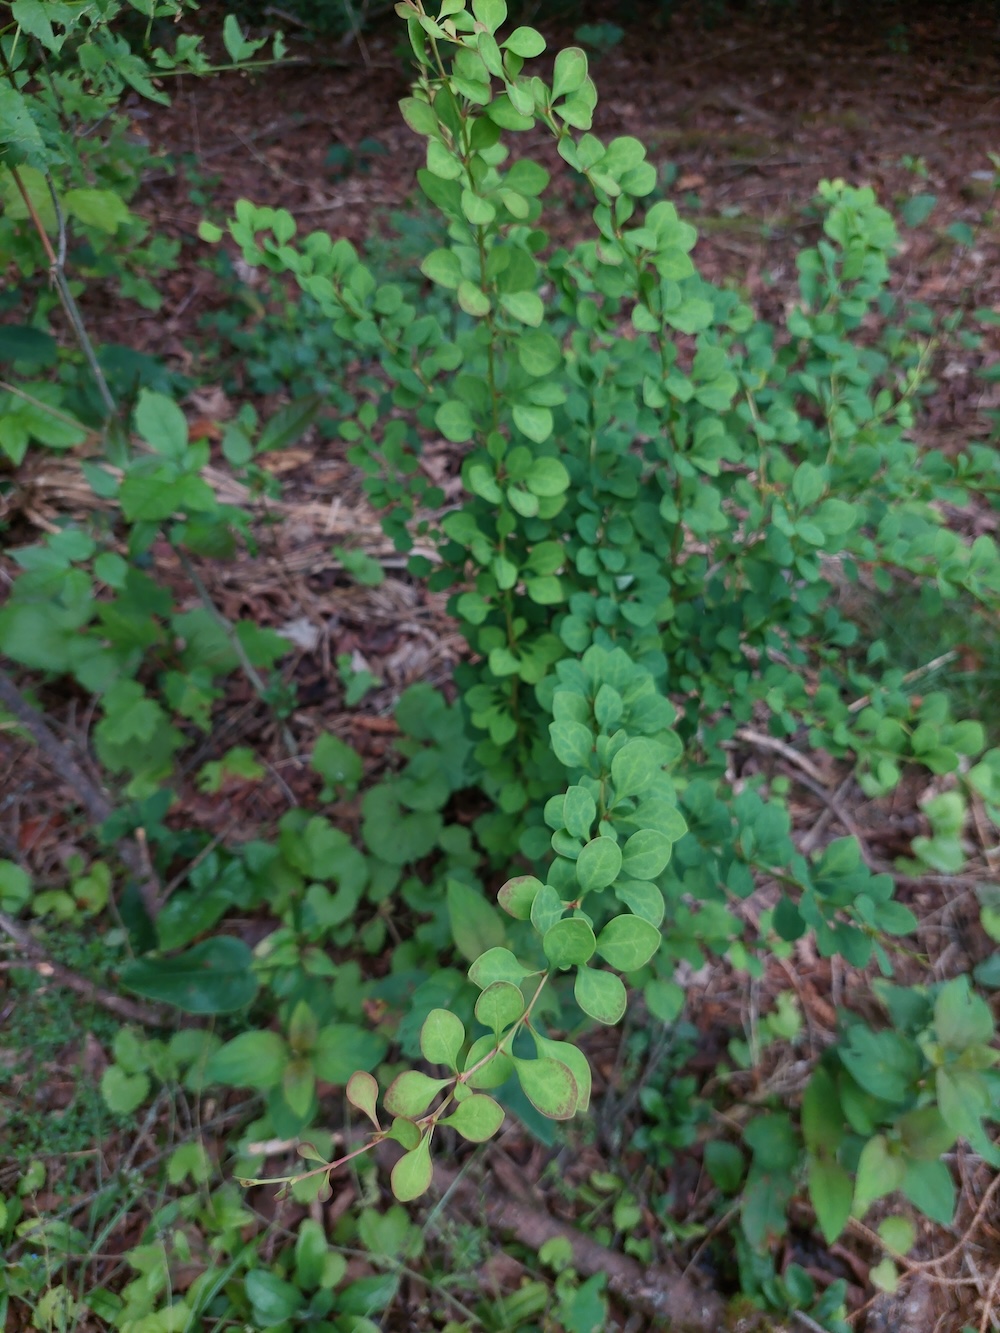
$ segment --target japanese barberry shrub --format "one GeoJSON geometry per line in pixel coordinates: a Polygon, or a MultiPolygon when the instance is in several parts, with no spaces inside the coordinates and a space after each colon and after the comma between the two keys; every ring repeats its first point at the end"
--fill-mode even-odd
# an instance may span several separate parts
{"type": "MultiPolygon", "coordinates": [[[[441,1124],[476,1142],[495,1134],[503,1117],[490,1092],[515,1077],[526,1097],[544,1116],[566,1119],[588,1108],[591,1074],[572,1039],[586,1022],[615,1023],[640,994],[656,1018],[672,1022],[684,995],[672,977],[678,963],[721,956],[759,976],[770,953],[811,933],[820,954],[892,975],[891,941],[918,926],[890,875],[872,872],[853,837],[806,857],[796,850],[787,809],[758,783],[733,785],[728,757],[742,727],[764,728],[776,740],[799,738],[853,765],[869,797],[885,796],[912,764],[947,784],[961,823],[970,793],[997,818],[998,753],[975,721],[955,720],[945,694],[915,698],[880,646],[860,647],[837,587],[867,579],[882,589],[934,581],[944,597],[967,593],[994,609],[1000,592],[1000,563],[990,536],[968,540],[946,525],[943,508],[991,487],[998,466],[983,450],[955,458],[917,449],[909,437],[927,351],[886,321],[893,221],[871,189],[824,181],[822,239],[799,255],[800,299],[782,330],[757,320],[736,288],[708,284],[691,260],[696,234],[670,201],[643,210],[657,175],[638,139],[603,141],[590,131],[597,95],[579,48],[562,50],[546,77],[530,72],[544,39],[528,26],[504,33],[504,0],[445,0],[433,18],[419,1],[398,4],[421,74],[401,109],[408,125],[427,142],[421,190],[447,221],[447,244],[432,250],[420,267],[453,301],[447,318],[429,314],[323,231],[299,237],[293,217],[241,201],[228,228],[247,262],[293,275],[339,336],[381,364],[382,383],[339,429],[399,550],[434,542],[437,560],[413,556],[409,571],[450,592],[470,653],[457,675],[472,745],[470,779],[493,799],[474,827],[479,843],[498,867],[521,862],[497,896],[507,924],[484,905],[470,976],[475,999],[424,1014],[419,1049],[434,1074],[407,1068],[386,1089],[384,1130],[371,1074],[356,1074],[347,1095],[376,1125],[403,1145],[392,1188],[401,1200],[422,1194],[432,1179],[432,1141],[441,1124]],[[593,195],[593,236],[572,246],[553,248],[543,225],[550,170],[518,148],[518,135],[548,131],[559,159],[588,182],[593,195]],[[426,440],[443,437],[460,449],[464,501],[441,516],[442,496],[419,468],[426,440]],[[763,883],[775,886],[758,932],[749,935],[738,905],[763,883]],[[864,331],[882,318],[881,341],[864,331]]],[[[808,1186],[824,1233],[831,1239],[877,1197],[901,1187],[916,1205],[942,1220],[953,1204],[940,1156],[962,1135],[994,1161],[982,1124],[991,1117],[997,1092],[989,1008],[962,981],[880,991],[897,1031],[876,1031],[851,1018],[838,1045],[816,1071],[804,1101],[808,1186]]],[[[759,1145],[746,1196],[746,1239],[766,1248],[774,1217],[757,1226],[752,1207],[756,1189],[772,1188],[766,1153],[779,1128],[792,1189],[799,1150],[777,1122],[748,1127],[747,1143],[759,1145]]]]}

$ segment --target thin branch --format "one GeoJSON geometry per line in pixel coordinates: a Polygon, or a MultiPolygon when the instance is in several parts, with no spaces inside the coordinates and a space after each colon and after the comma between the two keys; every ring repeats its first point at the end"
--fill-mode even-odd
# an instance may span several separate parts
{"type": "MultiPolygon", "coordinates": [[[[0,703],[29,733],[58,776],[72,789],[93,824],[100,827],[115,813],[115,808],[96,784],[85,772],[68,746],[55,735],[42,715],[24,696],[8,675],[0,668],[0,703]]],[[[147,910],[154,919],[158,908],[159,890],[148,858],[135,840],[121,840],[117,849],[121,860],[137,881],[147,910]]]]}
{"type": "Polygon", "coordinates": [[[29,932],[4,912],[0,912],[0,930],[12,940],[22,954],[19,964],[36,972],[39,976],[71,991],[130,1022],[135,1022],[148,1027],[161,1027],[171,1021],[166,1013],[113,993],[53,960],[29,932]]]}

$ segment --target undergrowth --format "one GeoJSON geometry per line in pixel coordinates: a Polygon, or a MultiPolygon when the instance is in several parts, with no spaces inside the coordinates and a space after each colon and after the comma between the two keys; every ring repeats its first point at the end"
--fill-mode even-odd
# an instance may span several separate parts
{"type": "MultiPolygon", "coordinates": [[[[820,754],[876,804],[916,773],[926,788],[925,832],[912,840],[906,874],[962,872],[971,853],[966,830],[1000,824],[1000,750],[990,748],[980,700],[935,688],[889,636],[869,634],[844,585],[963,624],[988,645],[1000,599],[997,544],[951,519],[997,496],[996,452],[918,450],[912,434],[939,332],[898,321],[887,292],[897,227],[870,189],[824,180],[815,203],[822,234],[798,255],[799,299],[780,326],[762,320],[733,287],[708,283],[693,262],[697,231],[665,197],[640,141],[591,133],[597,94],[581,47],[536,67],[546,42],[533,27],[508,25],[504,0],[398,4],[418,74],[401,114],[427,146],[418,184],[438,221],[398,222],[403,239],[364,254],[320,231],[302,235],[290,213],[241,200],[225,229],[205,220],[201,240],[229,243],[272,284],[214,322],[243,362],[235,390],[289,391],[290,403],[265,422],[248,403],[224,426],[189,421],[158,368],[93,345],[82,306],[87,281],[115,282],[124,298],[155,304],[154,274],[177,259],[128,206],[143,153],[124,136],[123,92],[164,100],[163,80],[214,72],[176,0],[134,6],[173,43],[149,50],[115,26],[121,6],[4,5],[0,249],[19,280],[21,323],[5,330],[0,439],[11,497],[26,459],[69,459],[88,502],[8,552],[12,575],[0,616],[6,726],[38,744],[86,811],[88,853],[53,890],[10,859],[0,865],[1,920],[44,937],[112,919],[127,955],[115,983],[157,1008],[148,1024],[104,1032],[100,1098],[136,1154],[168,1106],[169,1142],[129,1161],[154,1187],[120,1257],[104,1247],[135,1199],[128,1190],[85,1227],[39,1200],[45,1172],[29,1162],[2,1207],[5,1307],[41,1330],[100,1323],[130,1333],[241,1325],[364,1333],[421,1283],[430,1295],[406,1314],[446,1328],[605,1328],[626,1303],[688,1300],[691,1284],[664,1268],[653,1296],[584,1272],[572,1242],[553,1232],[537,1252],[542,1278],[525,1273],[492,1296],[456,1272],[461,1245],[442,1241],[421,1268],[442,1213],[406,1210],[512,1122],[572,1164],[583,1151],[601,1026],[633,1025],[615,1080],[598,1064],[598,1097],[643,1117],[638,1148],[660,1174],[686,1153],[712,1183],[707,1219],[687,1227],[655,1174],[648,1211],[624,1173],[591,1171],[579,1189],[595,1237],[646,1265],[725,1231],[729,1287],[698,1296],[700,1327],[721,1327],[732,1285],[759,1311],[798,1312],[811,1326],[846,1331],[845,1282],[821,1289],[802,1265],[775,1261],[793,1211],[830,1245],[865,1220],[878,1227],[872,1282],[891,1292],[908,1271],[918,1225],[953,1223],[955,1147],[996,1169],[995,959],[939,977],[927,964],[922,926],[885,865],[852,835],[802,843],[792,821],[793,787],[820,754]],[[259,461],[310,429],[324,412],[416,584],[446,598],[467,650],[447,692],[413,684],[396,701],[394,753],[377,780],[341,735],[311,730],[297,705],[289,639],[270,624],[223,614],[212,571],[259,548],[281,486],[259,461]],[[708,965],[750,989],[810,957],[853,978],[832,1041],[809,1041],[790,991],[694,1070],[708,1036],[688,1004],[695,974],[708,965]],[[191,797],[265,786],[283,766],[298,777],[272,827],[211,835],[191,814],[191,797]],[[549,241],[550,171],[531,156],[532,135],[547,135],[590,198],[591,233],[570,247],[549,241]],[[92,773],[37,706],[40,698],[86,701],[92,773]],[[792,757],[792,781],[740,773],[733,757],[755,743],[792,757]],[[461,493],[448,503],[422,452],[445,441],[460,471],[461,493]],[[252,744],[232,743],[230,689],[253,709],[252,744]],[[798,1080],[757,1077],[785,1055],[798,1080]],[[322,1207],[346,1181],[352,1202],[333,1216],[322,1207]]],[[[230,67],[281,59],[228,17],[222,33],[230,67]]],[[[981,891],[982,926],[998,938],[997,902],[981,891]]]]}

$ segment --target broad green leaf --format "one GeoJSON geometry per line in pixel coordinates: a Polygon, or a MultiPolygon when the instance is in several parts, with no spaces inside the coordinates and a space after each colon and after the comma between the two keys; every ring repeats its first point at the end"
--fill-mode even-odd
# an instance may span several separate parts
{"type": "Polygon", "coordinates": [[[589,1109],[592,1086],[592,1072],[588,1061],[582,1050],[576,1045],[570,1042],[554,1040],[533,1032],[537,1054],[541,1058],[551,1059],[569,1069],[577,1089],[577,1100],[575,1112],[584,1112],[589,1109]]]}
{"type": "Polygon", "coordinates": [[[611,772],[616,798],[638,796],[653,784],[661,770],[654,747],[646,740],[637,738],[628,741],[612,758],[611,772]]]}
{"type": "Polygon", "coordinates": [[[336,1086],[345,1086],[356,1071],[370,1071],[382,1060],[386,1051],[386,1040],[381,1034],[371,1031],[365,1026],[349,1023],[336,1023],[320,1028],[312,1053],[312,1060],[317,1077],[336,1086]]]}
{"type": "Polygon", "coordinates": [[[580,917],[569,917],[559,921],[546,931],[542,943],[546,956],[554,967],[563,969],[585,964],[595,952],[596,940],[591,926],[580,917]]]}
{"type": "Polygon", "coordinates": [[[112,235],[130,220],[128,207],[117,191],[88,188],[79,188],[66,191],[61,200],[65,210],[83,224],[112,235]]]}
{"type": "Polygon", "coordinates": [[[589,728],[580,722],[566,721],[554,721],[549,728],[553,751],[559,762],[568,768],[587,767],[594,747],[594,737],[589,728]]]}
{"type": "Polygon", "coordinates": [[[239,1034],[213,1053],[205,1064],[205,1077],[208,1082],[237,1087],[245,1087],[266,1090],[279,1084],[291,1054],[283,1036],[271,1031],[252,1031],[239,1034]]]}
{"type": "Polygon", "coordinates": [[[582,88],[587,78],[588,70],[587,56],[581,48],[570,47],[562,50],[556,56],[554,67],[552,90],[553,100],[573,93],[582,88]]]}
{"type": "Polygon", "coordinates": [[[832,1244],[840,1236],[849,1219],[855,1189],[849,1175],[832,1157],[814,1155],[809,1153],[807,1167],[810,1198],[815,1210],[820,1229],[827,1243],[832,1244]]]}
{"type": "Polygon", "coordinates": [[[504,1118],[504,1112],[501,1106],[490,1097],[480,1094],[475,1094],[459,1104],[454,1112],[440,1122],[452,1127],[465,1139],[472,1142],[485,1142],[494,1136],[502,1125],[504,1118]]]}
{"type": "Polygon", "coordinates": [[[464,443],[471,439],[475,433],[475,423],[466,404],[458,400],[451,400],[441,405],[435,415],[435,422],[445,439],[453,443],[464,443]]]}
{"type": "Polygon", "coordinates": [[[458,1067],[458,1059],[465,1040],[465,1029],[461,1020],[455,1014],[443,1009],[437,1008],[431,1010],[424,1021],[420,1036],[420,1045],[423,1056],[430,1064],[443,1064],[455,1071],[458,1067]]]}
{"type": "Polygon", "coordinates": [[[377,1113],[377,1103],[379,1090],[377,1081],[371,1074],[363,1071],[357,1071],[349,1078],[345,1091],[346,1099],[368,1118],[376,1130],[381,1129],[377,1113]]]}
{"type": "Polygon", "coordinates": [[[121,984],[126,988],[147,998],[172,1005],[186,1012],[196,1014],[214,1014],[234,1012],[248,1006],[257,994],[258,982],[252,970],[252,954],[244,942],[228,936],[202,941],[185,952],[170,958],[141,958],[125,966],[121,974],[121,984]]]}
{"type": "Polygon", "coordinates": [[[884,1135],[878,1134],[867,1141],[862,1149],[856,1170],[852,1209],[853,1215],[859,1218],[863,1217],[872,1203],[899,1188],[906,1173],[906,1165],[901,1157],[892,1153],[884,1135]]]}
{"type": "Polygon", "coordinates": [[[510,916],[518,920],[530,920],[531,908],[535,897],[542,887],[541,881],[533,876],[519,876],[507,881],[498,892],[498,903],[510,916]]]}
{"type": "Polygon", "coordinates": [[[496,32],[507,19],[507,7],[506,0],[472,0],[472,9],[475,19],[484,25],[491,34],[496,32]]]}
{"type": "Polygon", "coordinates": [[[475,1014],[478,1021],[493,1031],[498,1037],[522,1016],[525,1008],[524,997],[519,987],[508,981],[496,981],[489,985],[480,995],[475,1005],[475,1014]]]}
{"type": "Polygon", "coordinates": [[[582,848],[576,863],[576,879],[583,893],[600,890],[612,884],[622,869],[623,857],[621,849],[614,838],[601,836],[590,841],[582,848]]]}
{"type": "Polygon", "coordinates": [[[188,426],[183,413],[174,401],[166,396],[143,389],[140,394],[135,413],[135,428],[140,437],[157,452],[175,459],[183,457],[188,441],[188,426]]]}
{"type": "Polygon", "coordinates": [[[627,994],[621,979],[614,973],[587,967],[580,967],[575,978],[574,995],[577,1003],[584,1012],[597,1021],[609,1025],[616,1024],[624,1014],[627,1001],[627,994]]]}
{"type": "Polygon", "coordinates": [[[653,880],[664,870],[670,859],[673,843],[667,835],[655,829],[645,827],[629,837],[625,844],[622,859],[622,874],[629,878],[639,880],[653,880]]]}
{"type": "Polygon", "coordinates": [[[265,1329],[284,1324],[300,1311],[305,1302],[305,1297],[295,1285],[261,1267],[252,1269],[247,1274],[245,1280],[246,1295],[250,1302],[255,1324],[260,1328],[265,1329]]]}
{"type": "Polygon", "coordinates": [[[968,976],[960,976],[945,984],[938,993],[934,1008],[934,1027],[938,1041],[946,1047],[959,1051],[975,1045],[987,1045],[992,1041],[994,1033],[993,1019],[989,1007],[983,999],[971,991],[968,976]]]}
{"type": "Polygon", "coordinates": [[[506,935],[506,928],[502,918],[493,906],[487,902],[481,894],[459,880],[450,879],[447,886],[446,898],[452,938],[457,949],[469,962],[474,962],[490,949],[500,946],[506,935]]]}
{"type": "Polygon", "coordinates": [[[423,1115],[428,1109],[435,1097],[445,1088],[451,1085],[453,1080],[449,1078],[435,1079],[415,1070],[408,1070],[399,1075],[390,1086],[384,1097],[384,1105],[387,1112],[392,1115],[413,1119],[423,1115]]]}
{"type": "Polygon", "coordinates": [[[544,1115],[556,1120],[568,1120],[576,1113],[579,1100],[579,1092],[575,1079],[566,1065],[551,1058],[524,1059],[514,1057],[513,1064],[523,1091],[534,1107],[544,1115]]]}
{"type": "Polygon", "coordinates": [[[610,966],[621,972],[631,972],[645,965],[657,951],[661,941],[660,931],[640,918],[630,914],[616,917],[605,926],[597,940],[597,950],[610,966]]]}
{"type": "Polygon", "coordinates": [[[514,29],[503,43],[502,47],[525,59],[533,58],[543,53],[546,47],[545,39],[533,27],[521,26],[514,29]]]}
{"type": "Polygon", "coordinates": [[[496,981],[507,981],[517,985],[525,978],[533,974],[533,970],[523,966],[511,951],[503,947],[496,947],[488,950],[477,959],[470,968],[468,974],[471,981],[483,990],[496,981]]]}
{"type": "Polygon", "coordinates": [[[390,1182],[393,1195],[401,1202],[409,1202],[423,1195],[430,1186],[433,1171],[430,1153],[430,1134],[424,1136],[416,1147],[399,1159],[392,1170],[390,1182]]]}
{"type": "Polygon", "coordinates": [[[509,1079],[513,1072],[513,1066],[509,1056],[504,1052],[497,1049],[497,1040],[494,1034],[488,1034],[474,1043],[466,1059],[465,1066],[466,1071],[476,1069],[475,1073],[466,1075],[467,1087],[479,1089],[489,1089],[499,1087],[509,1079]]]}
{"type": "Polygon", "coordinates": [[[101,1094],[109,1110],[116,1115],[126,1116],[134,1112],[146,1100],[152,1083],[146,1073],[129,1074],[116,1063],[106,1069],[101,1078],[101,1094]]]}

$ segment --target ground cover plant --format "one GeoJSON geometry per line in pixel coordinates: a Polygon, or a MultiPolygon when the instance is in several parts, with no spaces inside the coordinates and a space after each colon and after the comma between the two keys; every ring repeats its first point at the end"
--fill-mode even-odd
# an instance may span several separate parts
{"type": "MultiPolygon", "coordinates": [[[[965,830],[1000,823],[1000,758],[983,725],[861,627],[846,588],[961,607],[988,641],[1000,597],[996,542],[962,518],[995,507],[998,467],[994,449],[921,450],[911,436],[935,350],[921,319],[888,296],[898,229],[871,189],[824,180],[815,199],[816,239],[798,254],[799,297],[782,322],[760,318],[733,284],[709,283],[695,267],[696,230],[667,199],[640,140],[593,133],[597,92],[581,47],[548,58],[538,30],[508,23],[503,0],[398,5],[418,74],[401,114],[427,147],[417,184],[439,219],[414,275],[393,274],[323,229],[304,234],[288,211],[241,201],[229,223],[202,222],[205,243],[235,242],[245,267],[269,269],[291,338],[303,309],[346,381],[331,395],[321,361],[286,407],[263,422],[248,404],[222,429],[186,416],[162,371],[94,344],[80,309],[80,276],[152,303],[141,276],[174,256],[149,238],[122,193],[122,89],[160,97],[157,78],[264,59],[233,18],[222,29],[225,63],[186,34],[141,56],[156,21],[184,17],[179,3],[135,6],[149,23],[130,43],[118,11],[18,4],[3,35],[5,258],[20,271],[16,324],[5,328],[0,445],[13,468],[71,450],[86,503],[28,543],[11,527],[14,572],[0,614],[0,704],[72,784],[92,828],[62,883],[36,885],[13,858],[0,864],[2,926],[30,959],[40,947],[32,926],[112,924],[103,944],[120,985],[118,1029],[91,1108],[137,1147],[165,1104],[189,1123],[157,1152],[165,1192],[122,1254],[104,1255],[124,1197],[101,1184],[83,1201],[40,1207],[45,1169],[25,1156],[5,1184],[6,1307],[37,1328],[175,1329],[208,1326],[371,1328],[413,1282],[443,1327],[598,1329],[625,1307],[693,1329],[770,1310],[810,1327],[846,1329],[845,1280],[819,1286],[804,1264],[775,1261],[789,1227],[807,1225],[831,1247],[853,1226],[874,1246],[869,1279],[888,1294],[923,1270],[911,1250],[956,1216],[955,1156],[996,1169],[995,956],[939,976],[921,964],[920,921],[835,803],[848,837],[797,836],[786,781],[736,770],[741,744],[783,755],[813,791],[823,754],[878,802],[917,776],[926,788],[926,831],[911,841],[906,874],[957,874],[969,854],[965,830]],[[344,736],[302,728],[289,631],[219,607],[213,569],[267,545],[282,499],[267,461],[319,418],[344,443],[412,583],[446,602],[467,647],[445,690],[416,682],[395,700],[396,741],[374,778],[344,736]],[[468,1151],[518,1122],[540,1142],[582,1155],[596,1067],[603,1087],[595,1028],[627,1021],[663,1035],[655,1059],[636,1031],[628,1074],[646,1116],[643,1149],[663,1163],[693,1151],[716,1191],[717,1217],[686,1238],[717,1246],[722,1291],[703,1290],[654,1255],[637,1202],[615,1173],[591,1173],[605,1271],[556,1229],[537,1240],[540,1276],[491,1297],[467,1288],[478,1240],[416,1225],[406,1209],[434,1186],[461,1192],[468,1151]],[[684,1071],[698,1049],[685,984],[710,961],[752,984],[806,956],[859,978],[836,1016],[837,1036],[786,1084],[742,1080],[802,1038],[795,990],[714,1059],[711,1082],[684,1071]],[[178,793],[235,794],[274,780],[287,807],[250,838],[178,820],[178,793]],[[552,180],[531,146],[541,130],[592,205],[587,239],[554,245],[545,227],[552,180]],[[92,755],[76,756],[43,714],[61,690],[90,710],[92,755]],[[223,1096],[230,1155],[213,1161],[192,1106],[223,1096]],[[362,1203],[324,1224],[323,1205],[349,1171],[362,1203]],[[282,1185],[298,1211],[260,1222],[282,1185]],[[253,723],[229,745],[234,696],[253,723]],[[635,1269],[612,1266],[616,1232],[635,1269]],[[444,440],[449,472],[424,466],[444,440]]],[[[358,582],[379,583],[382,565],[344,547],[339,562],[358,582]]],[[[340,675],[353,703],[380,683],[346,659],[340,675]]],[[[977,896],[986,935],[996,937],[996,898],[986,882],[977,896]]]]}

